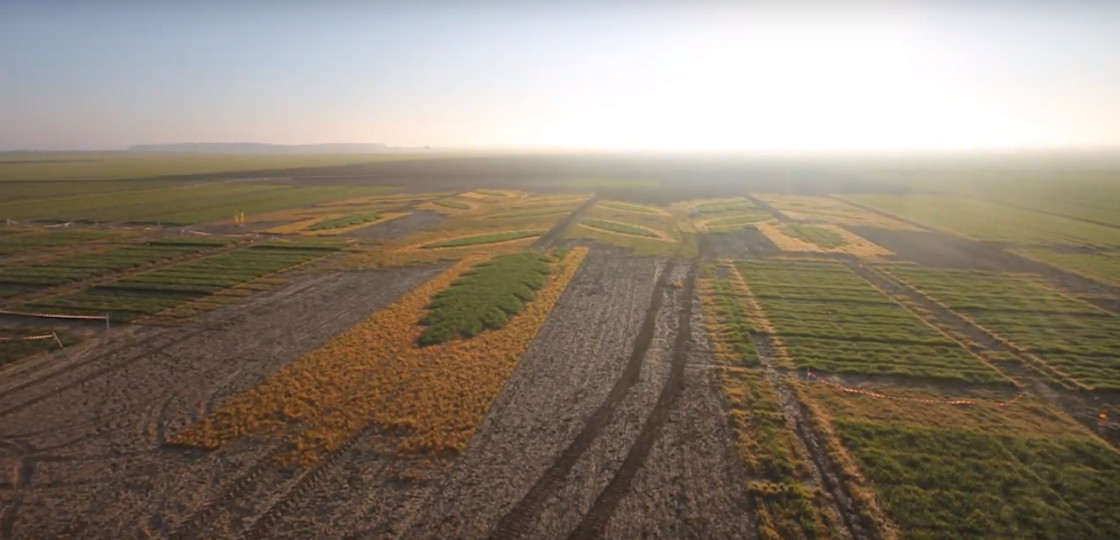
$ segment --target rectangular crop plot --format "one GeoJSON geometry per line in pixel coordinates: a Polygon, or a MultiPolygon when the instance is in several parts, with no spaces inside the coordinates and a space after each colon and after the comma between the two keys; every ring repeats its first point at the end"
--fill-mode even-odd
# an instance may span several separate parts
{"type": "Polygon", "coordinates": [[[1088,303],[1062,294],[1044,284],[1041,279],[1031,276],[960,270],[938,270],[899,265],[886,268],[888,272],[929,295],[933,299],[967,316],[981,326],[1034,354],[1049,365],[1074,380],[1096,389],[1120,389],[1120,320],[1088,303]]]}
{"type": "Polygon", "coordinates": [[[127,321],[153,314],[181,303],[225,289],[324,255],[337,248],[308,246],[285,247],[262,245],[201,258],[146,272],[131,275],[114,282],[90,288],[72,295],[50,298],[32,303],[28,307],[42,310],[80,314],[86,313],[95,314],[109,313],[114,320],[127,321]]]}
{"type": "Polygon", "coordinates": [[[968,430],[942,429],[865,422],[839,421],[835,429],[843,444],[853,452],[861,470],[873,480],[890,517],[900,526],[906,538],[1112,538],[1120,528],[1120,490],[1120,455],[1087,437],[1027,438],[968,430]]]}
{"type": "Polygon", "coordinates": [[[175,240],[157,240],[145,244],[125,245],[101,252],[86,253],[20,266],[0,268],[0,298],[105,275],[147,264],[195,253],[225,244],[225,239],[192,240],[183,241],[175,240]]]}
{"type": "Polygon", "coordinates": [[[736,263],[738,268],[797,366],[836,373],[912,376],[980,382],[1006,382],[999,373],[973,356],[958,344],[925,323],[899,304],[839,263],[830,261],[769,260],[736,263]]]}
{"type": "Polygon", "coordinates": [[[110,238],[117,233],[93,229],[65,229],[63,230],[36,231],[23,234],[7,234],[0,237],[0,256],[43,250],[110,238]]]}

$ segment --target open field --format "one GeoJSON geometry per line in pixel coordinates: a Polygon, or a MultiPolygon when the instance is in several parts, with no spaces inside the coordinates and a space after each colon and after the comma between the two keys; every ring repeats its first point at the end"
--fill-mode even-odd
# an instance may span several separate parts
{"type": "Polygon", "coordinates": [[[449,538],[480,539],[687,538],[888,540],[904,538],[1112,538],[1120,492],[1120,278],[1113,260],[1120,246],[1120,184],[1097,174],[1051,167],[1070,181],[1052,184],[1028,173],[1021,190],[1008,174],[944,163],[754,161],[730,156],[496,155],[381,156],[92,156],[0,157],[0,269],[0,538],[449,538]]]}

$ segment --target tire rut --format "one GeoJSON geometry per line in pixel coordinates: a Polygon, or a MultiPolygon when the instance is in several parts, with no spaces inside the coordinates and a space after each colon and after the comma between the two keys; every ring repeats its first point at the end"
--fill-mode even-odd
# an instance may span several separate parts
{"type": "Polygon", "coordinates": [[[644,358],[652,343],[656,328],[656,320],[664,299],[667,282],[675,267],[676,259],[670,259],[662,269],[653,289],[651,301],[628,362],[604,401],[587,420],[583,429],[523,497],[496,525],[489,538],[497,540],[527,538],[534,520],[547,500],[560,489],[569,473],[591,444],[606,427],[632,386],[638,381],[644,358]]]}
{"type": "Polygon", "coordinates": [[[634,479],[649,455],[657,438],[684,391],[684,371],[690,349],[692,313],[698,269],[694,265],[689,271],[684,285],[683,302],[678,315],[678,322],[669,375],[664,385],[652,412],[631,447],[618,471],[597,498],[584,518],[569,537],[570,540],[601,537],[620,502],[629,493],[634,479]]]}
{"type": "Polygon", "coordinates": [[[559,237],[570,228],[589,210],[598,202],[598,195],[596,194],[580,205],[561,221],[539,238],[531,245],[531,249],[544,250],[552,246],[559,237]]]}

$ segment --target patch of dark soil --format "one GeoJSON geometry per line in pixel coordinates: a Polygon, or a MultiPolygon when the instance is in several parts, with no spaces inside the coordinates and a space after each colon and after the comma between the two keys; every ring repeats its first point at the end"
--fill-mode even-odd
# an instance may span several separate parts
{"type": "Polygon", "coordinates": [[[437,226],[447,218],[441,214],[434,212],[420,211],[405,216],[347,232],[343,236],[373,239],[394,239],[437,226]]]}
{"type": "Polygon", "coordinates": [[[702,256],[706,259],[730,258],[741,259],[777,255],[779,250],[762,232],[754,228],[748,228],[737,232],[711,233],[703,234],[701,242],[702,256]]]}

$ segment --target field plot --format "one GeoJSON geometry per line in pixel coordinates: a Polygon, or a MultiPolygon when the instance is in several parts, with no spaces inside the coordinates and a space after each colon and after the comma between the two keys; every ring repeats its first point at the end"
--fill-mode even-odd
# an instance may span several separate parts
{"type": "Polygon", "coordinates": [[[157,262],[193,254],[228,244],[229,240],[221,238],[191,238],[181,239],[175,237],[149,241],[143,244],[125,245],[95,252],[84,253],[16,266],[0,267],[0,299],[49,288],[68,283],[106,275],[157,262]]]}
{"type": "Polygon", "coordinates": [[[45,250],[82,244],[88,242],[108,239],[121,234],[114,231],[102,229],[67,229],[62,230],[22,229],[0,236],[0,256],[30,253],[37,253],[45,250]]]}
{"type": "Polygon", "coordinates": [[[151,315],[179,304],[205,296],[331,253],[339,248],[329,244],[262,244],[227,253],[214,255],[146,272],[140,272],[110,283],[96,286],[74,294],[37,300],[26,306],[33,309],[76,314],[110,314],[112,320],[126,322],[144,316],[151,315]]]}
{"type": "Polygon", "coordinates": [[[664,215],[665,211],[660,208],[654,206],[609,200],[603,200],[598,203],[598,205],[613,210],[641,213],[639,214],[664,215]]]}
{"type": "Polygon", "coordinates": [[[16,220],[75,221],[110,223],[121,222],[175,225],[185,225],[227,219],[241,212],[248,214],[269,212],[335,200],[371,195],[386,191],[381,187],[342,186],[326,186],[306,187],[277,184],[252,183],[188,184],[170,187],[142,188],[122,193],[115,192],[69,197],[65,196],[53,197],[48,205],[37,199],[0,204],[0,214],[16,220]]]}
{"type": "Polygon", "coordinates": [[[904,265],[884,266],[887,272],[918,289],[949,308],[969,317],[979,325],[1035,356],[1058,373],[1082,385],[1096,389],[1120,389],[1120,319],[1085,302],[1059,293],[1034,276],[953,270],[936,270],[904,265]]]}
{"type": "Polygon", "coordinates": [[[751,228],[752,224],[775,218],[771,213],[758,207],[749,199],[742,197],[720,199],[706,199],[686,201],[678,203],[673,206],[674,211],[687,214],[689,219],[697,230],[719,233],[724,232],[733,232],[751,228]]]}
{"type": "Polygon", "coordinates": [[[700,286],[708,329],[716,346],[719,360],[729,367],[719,371],[738,447],[738,455],[753,480],[746,486],[753,508],[753,521],[759,538],[774,540],[793,538],[824,538],[837,536],[835,517],[827,512],[820,489],[810,485],[810,468],[798,445],[797,438],[787,423],[773,385],[760,367],[759,353],[754,340],[754,334],[772,331],[767,321],[756,320],[748,306],[752,301],[744,289],[736,286],[731,276],[720,278],[719,274],[730,274],[729,269],[708,266],[700,286]]]}
{"type": "Polygon", "coordinates": [[[830,223],[838,225],[870,227],[893,230],[921,230],[907,223],[871,212],[839,199],[827,197],[778,194],[757,194],[758,198],[774,207],[791,220],[802,222],[830,223]]]}
{"type": "Polygon", "coordinates": [[[859,194],[846,196],[852,200],[903,217],[979,240],[1031,245],[1042,244],[1105,246],[1120,246],[1120,230],[1100,225],[1063,217],[954,196],[942,195],[871,195],[859,194]]]}
{"type": "MultiPolygon", "coordinates": [[[[1120,455],[1086,433],[1074,422],[1030,400],[1002,407],[985,401],[973,406],[883,400],[844,392],[822,384],[804,386],[803,390],[816,404],[818,419],[828,423],[859,473],[849,470],[849,480],[875,490],[902,538],[1071,538],[1104,539],[1115,535],[1117,515],[1099,511],[1120,504],[1120,491],[1115,488],[1120,468],[1120,455]]],[[[913,395],[938,401],[948,399],[939,395],[913,395]]]]}
{"type": "Polygon", "coordinates": [[[757,228],[766,235],[769,240],[782,251],[798,253],[829,253],[846,254],[864,257],[878,257],[891,255],[890,251],[850,232],[831,224],[809,225],[796,223],[786,224],[779,224],[772,222],[762,222],[757,224],[757,228]]]}
{"type": "Polygon", "coordinates": [[[1120,288],[1120,252],[1076,253],[1069,253],[1049,250],[1035,249],[1022,249],[1014,251],[1024,256],[1074,272],[1090,279],[1097,280],[1120,288]]]}
{"type": "Polygon", "coordinates": [[[902,376],[963,381],[1005,383],[1009,381],[958,344],[927,324],[839,263],[827,261],[769,260],[737,263],[737,267],[750,286],[796,366],[833,373],[902,376]]]}

